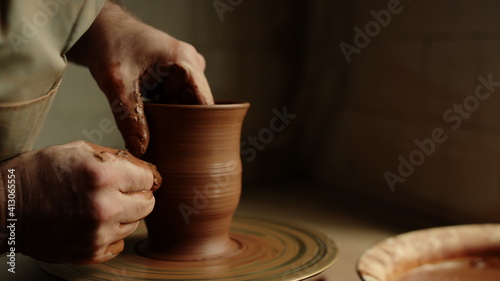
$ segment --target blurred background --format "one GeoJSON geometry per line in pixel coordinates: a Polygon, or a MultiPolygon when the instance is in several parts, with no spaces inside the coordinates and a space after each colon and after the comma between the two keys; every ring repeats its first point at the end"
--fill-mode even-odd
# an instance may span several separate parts
{"type": "MultiPolygon", "coordinates": [[[[207,63],[206,75],[216,98],[246,100],[252,103],[242,134],[242,156],[245,184],[265,183],[287,191],[294,182],[308,182],[306,193],[321,194],[329,203],[365,204],[370,201],[388,209],[398,206],[454,222],[500,222],[500,121],[500,87],[490,81],[500,81],[500,16],[500,2],[492,0],[475,1],[457,0],[430,1],[392,0],[314,0],[215,0],[197,1],[175,0],[152,0],[144,1],[122,0],[123,4],[140,19],[194,46],[205,56],[207,63]],[[432,140],[436,127],[441,134],[441,144],[432,140]],[[426,151],[416,143],[428,143],[426,151]],[[480,90],[482,100],[475,95],[479,84],[480,90]]],[[[124,145],[116,127],[101,129],[101,123],[112,116],[106,100],[86,69],[71,64],[37,143],[37,148],[81,139],[107,146],[123,149],[124,145]]]]}

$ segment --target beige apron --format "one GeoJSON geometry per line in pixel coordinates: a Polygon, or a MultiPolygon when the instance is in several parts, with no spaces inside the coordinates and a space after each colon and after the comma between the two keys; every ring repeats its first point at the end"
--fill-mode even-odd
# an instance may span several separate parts
{"type": "Polygon", "coordinates": [[[64,55],[67,51],[89,27],[103,6],[105,0],[16,0],[6,1],[2,0],[0,7],[0,161],[10,158],[32,149],[58,88],[67,63],[64,55]]]}

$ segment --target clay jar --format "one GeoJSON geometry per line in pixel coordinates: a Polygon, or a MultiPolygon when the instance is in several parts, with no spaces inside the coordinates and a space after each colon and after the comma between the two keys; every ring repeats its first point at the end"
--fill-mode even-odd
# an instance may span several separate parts
{"type": "Polygon", "coordinates": [[[230,255],[238,251],[239,245],[229,237],[229,228],[241,194],[241,175],[240,142],[242,122],[249,107],[249,102],[218,101],[215,105],[172,105],[149,103],[145,104],[145,111],[150,133],[150,143],[143,159],[156,165],[163,178],[162,187],[155,193],[156,203],[151,214],[145,219],[148,231],[148,239],[139,246],[140,253],[151,258],[167,260],[201,260],[230,255]]]}

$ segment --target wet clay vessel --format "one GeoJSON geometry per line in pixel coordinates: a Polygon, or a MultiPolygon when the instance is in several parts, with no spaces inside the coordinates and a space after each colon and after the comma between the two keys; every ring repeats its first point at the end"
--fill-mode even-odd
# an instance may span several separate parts
{"type": "Polygon", "coordinates": [[[38,266],[48,273],[66,280],[268,280],[302,280],[322,272],[334,262],[338,255],[337,246],[329,237],[308,228],[251,218],[233,217],[240,198],[241,184],[240,138],[242,122],[249,107],[247,102],[219,101],[214,105],[169,105],[148,103],[144,106],[151,138],[144,159],[156,165],[163,179],[161,186],[155,193],[156,204],[153,211],[145,220],[146,226],[141,222],[137,230],[125,240],[125,250],[115,258],[105,263],[89,265],[55,264],[37,262],[38,266]]]}
{"type": "Polygon", "coordinates": [[[233,215],[239,202],[241,187],[240,137],[243,120],[249,107],[247,102],[218,101],[215,105],[206,106],[200,105],[173,105],[145,103],[145,111],[151,136],[149,145],[143,159],[156,165],[163,178],[163,184],[155,194],[156,202],[153,212],[145,219],[148,231],[148,238],[139,248],[140,252],[149,257],[168,260],[201,260],[219,257],[235,253],[240,246],[230,238],[229,231],[233,215]]]}

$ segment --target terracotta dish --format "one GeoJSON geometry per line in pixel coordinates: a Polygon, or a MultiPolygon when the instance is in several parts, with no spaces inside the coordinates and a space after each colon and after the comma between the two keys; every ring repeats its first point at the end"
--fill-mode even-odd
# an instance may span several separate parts
{"type": "Polygon", "coordinates": [[[415,281],[419,280],[426,281],[496,281],[500,280],[500,224],[483,224],[481,225],[468,225],[434,228],[406,233],[386,240],[377,244],[368,250],[360,257],[357,267],[358,274],[364,281],[415,281]]]}

